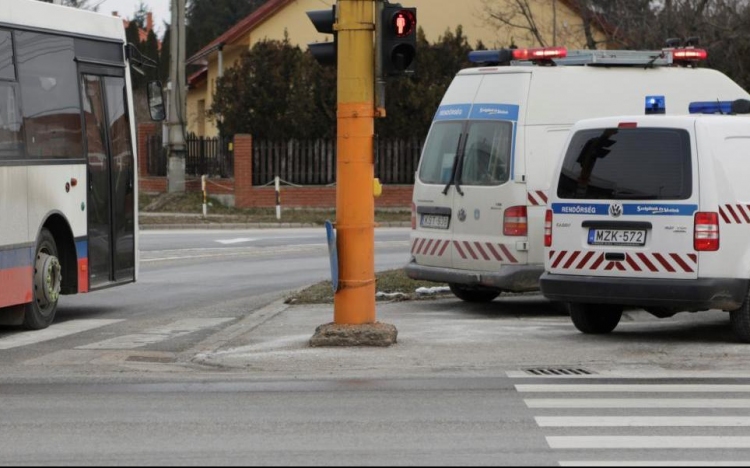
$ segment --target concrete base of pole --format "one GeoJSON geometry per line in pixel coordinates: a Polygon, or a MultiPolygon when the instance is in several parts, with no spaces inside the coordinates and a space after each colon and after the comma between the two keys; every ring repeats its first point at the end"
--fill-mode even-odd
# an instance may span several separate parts
{"type": "Polygon", "coordinates": [[[185,158],[181,156],[170,156],[168,159],[168,193],[181,193],[186,191],[185,186],[185,175],[186,165],[185,158]]]}
{"type": "Polygon", "coordinates": [[[309,343],[311,347],[363,347],[367,346],[372,347],[388,347],[397,342],[397,330],[394,325],[375,322],[376,323],[356,325],[350,325],[330,323],[318,326],[314,334],[309,343]]]}

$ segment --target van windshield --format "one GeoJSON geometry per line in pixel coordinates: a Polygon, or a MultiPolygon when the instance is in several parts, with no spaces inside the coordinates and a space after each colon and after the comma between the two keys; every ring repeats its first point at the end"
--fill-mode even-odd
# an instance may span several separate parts
{"type": "Polygon", "coordinates": [[[687,130],[656,128],[607,128],[578,131],[573,137],[565,155],[557,190],[558,197],[565,199],[650,200],[680,200],[690,198],[692,191],[690,139],[687,130]]]}
{"type": "MultiPolygon", "coordinates": [[[[472,121],[467,125],[461,166],[459,173],[460,183],[464,185],[485,186],[501,184],[508,181],[511,150],[513,123],[504,121],[472,121]]],[[[451,176],[464,129],[465,121],[435,122],[426,142],[419,173],[419,180],[428,184],[446,184],[451,180],[451,176]]]]}

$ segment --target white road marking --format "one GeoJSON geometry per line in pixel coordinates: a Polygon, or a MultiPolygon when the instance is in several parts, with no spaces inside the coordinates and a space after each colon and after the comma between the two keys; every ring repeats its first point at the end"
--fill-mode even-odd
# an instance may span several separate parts
{"type": "Polygon", "coordinates": [[[750,399],[694,399],[679,398],[675,399],[528,399],[524,400],[528,408],[712,408],[750,408],[750,399]]]}
{"type": "Polygon", "coordinates": [[[684,416],[672,417],[650,416],[645,417],[623,416],[591,416],[583,417],[579,416],[543,417],[535,417],[537,424],[541,427],[741,427],[750,426],[750,417],[726,417],[704,416],[684,416]]]}
{"type": "Polygon", "coordinates": [[[53,324],[46,329],[33,331],[24,331],[0,338],[0,349],[8,349],[40,343],[102,327],[124,321],[121,319],[79,319],[66,322],[53,324]]]}
{"type": "Polygon", "coordinates": [[[554,393],[579,393],[583,392],[598,393],[633,393],[656,392],[685,393],[711,393],[726,392],[745,393],[750,392],[750,385],[720,384],[687,384],[683,385],[677,384],[622,384],[602,385],[592,384],[570,385],[516,385],[517,392],[554,393]]]}
{"type": "Polygon", "coordinates": [[[183,319],[162,327],[158,327],[141,333],[121,336],[98,342],[87,345],[77,347],[76,349],[133,349],[164,341],[193,333],[202,329],[217,326],[236,319],[232,318],[190,319],[183,319]]]}
{"type": "Polygon", "coordinates": [[[217,240],[214,242],[220,243],[226,245],[234,244],[251,242],[256,240],[258,239],[252,238],[234,238],[236,239],[217,240]]]}
{"type": "Polygon", "coordinates": [[[555,449],[657,449],[661,450],[676,449],[750,449],[750,437],[734,436],[548,436],[546,439],[550,448],[555,449]]]}
{"type": "Polygon", "coordinates": [[[620,467],[624,466],[645,467],[651,467],[653,466],[664,467],[695,466],[700,467],[706,466],[713,467],[725,467],[750,466],[750,461],[560,461],[558,465],[566,467],[620,467]]]}

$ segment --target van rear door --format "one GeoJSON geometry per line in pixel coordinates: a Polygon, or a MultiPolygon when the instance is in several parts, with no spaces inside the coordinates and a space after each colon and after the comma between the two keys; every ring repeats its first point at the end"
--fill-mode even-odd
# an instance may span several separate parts
{"type": "Polygon", "coordinates": [[[689,279],[698,277],[698,256],[693,244],[695,214],[698,208],[699,197],[697,152],[689,123],[683,123],[681,127],[647,127],[634,123],[624,123],[614,128],[593,128],[579,130],[572,138],[565,155],[552,205],[552,244],[548,252],[547,268],[551,273],[619,277],[689,279]]]}

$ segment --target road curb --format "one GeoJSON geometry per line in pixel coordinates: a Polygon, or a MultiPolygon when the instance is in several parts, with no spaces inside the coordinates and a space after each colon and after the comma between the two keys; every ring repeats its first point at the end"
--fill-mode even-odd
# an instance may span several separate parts
{"type": "MultiPolygon", "coordinates": [[[[320,224],[310,223],[203,223],[181,224],[139,224],[139,230],[182,230],[193,229],[197,230],[202,229],[225,229],[229,230],[234,229],[240,230],[245,229],[260,229],[283,228],[305,228],[318,227],[322,229],[324,226],[320,224]]],[[[411,227],[410,222],[383,222],[381,223],[376,223],[376,227],[411,227]]]]}
{"type": "Polygon", "coordinates": [[[210,356],[242,335],[251,332],[288,309],[290,305],[284,303],[285,299],[279,299],[255,311],[235,324],[208,338],[192,348],[182,353],[185,356],[190,356],[186,360],[194,364],[207,365],[217,367],[223,367],[220,362],[213,361],[210,356]]]}

